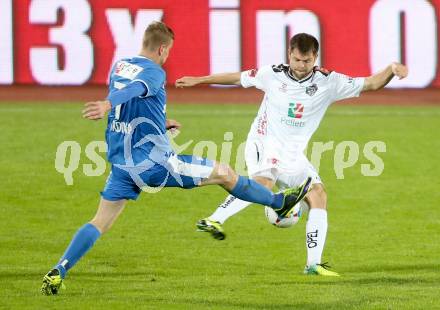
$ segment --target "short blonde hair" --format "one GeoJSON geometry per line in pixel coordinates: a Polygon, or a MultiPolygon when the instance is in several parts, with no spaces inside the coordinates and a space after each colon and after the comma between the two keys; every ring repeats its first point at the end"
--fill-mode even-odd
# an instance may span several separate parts
{"type": "Polygon", "coordinates": [[[166,24],[162,22],[157,21],[150,24],[147,28],[144,33],[143,40],[143,47],[150,50],[154,50],[162,45],[166,45],[170,44],[173,39],[174,41],[174,33],[171,28],[166,25],[166,24]]]}

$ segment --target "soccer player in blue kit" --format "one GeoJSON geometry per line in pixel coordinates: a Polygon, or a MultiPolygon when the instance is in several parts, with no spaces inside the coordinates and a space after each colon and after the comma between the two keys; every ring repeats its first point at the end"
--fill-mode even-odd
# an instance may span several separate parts
{"type": "Polygon", "coordinates": [[[218,184],[232,195],[240,199],[272,207],[280,217],[287,215],[299,201],[303,199],[310,187],[311,179],[307,179],[301,186],[275,194],[262,185],[246,177],[240,176],[227,165],[204,158],[188,155],[176,155],[171,148],[166,130],[181,127],[178,122],[166,119],[166,92],[164,86],[166,79],[165,72],[161,67],[167,59],[174,40],[173,31],[162,22],[154,22],[148,26],[144,34],[141,52],[138,56],[117,61],[111,70],[107,100],[88,102],[83,112],[84,117],[91,120],[101,119],[109,111],[106,138],[108,146],[108,159],[112,167],[101,197],[97,212],[93,219],[78,230],[64,253],[56,265],[44,276],[41,291],[45,296],[57,294],[67,273],[94,244],[101,235],[109,230],[114,222],[123,210],[128,199],[136,200],[143,188],[159,190],[164,187],[177,187],[188,189],[201,186],[218,184]]]}

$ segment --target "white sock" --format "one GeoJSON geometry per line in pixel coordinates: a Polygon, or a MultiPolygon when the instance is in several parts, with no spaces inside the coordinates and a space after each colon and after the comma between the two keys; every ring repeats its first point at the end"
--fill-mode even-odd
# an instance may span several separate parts
{"type": "Polygon", "coordinates": [[[212,220],[217,221],[223,224],[228,218],[239,212],[251,204],[251,202],[241,200],[232,195],[228,195],[228,196],[223,203],[219,205],[219,206],[216,210],[209,218],[212,220]]]}
{"type": "Polygon", "coordinates": [[[312,208],[309,213],[308,220],[306,226],[306,237],[307,259],[307,267],[315,264],[320,264],[326,238],[328,224],[327,221],[327,211],[324,209],[312,208]]]}

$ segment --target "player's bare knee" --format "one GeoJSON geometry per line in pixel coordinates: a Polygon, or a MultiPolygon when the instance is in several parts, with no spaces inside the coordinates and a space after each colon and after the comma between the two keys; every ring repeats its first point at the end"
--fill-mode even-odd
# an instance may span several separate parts
{"type": "Polygon", "coordinates": [[[89,223],[93,225],[98,229],[101,234],[103,234],[110,230],[111,226],[112,228],[113,221],[111,222],[100,221],[98,220],[93,219],[93,220],[89,222],[89,223]]]}
{"type": "Polygon", "coordinates": [[[89,223],[96,227],[101,234],[105,233],[107,230],[105,226],[106,225],[104,225],[94,218],[95,219],[92,219],[89,223]]]}
{"type": "Polygon", "coordinates": [[[221,163],[218,163],[217,176],[218,179],[221,184],[226,185],[230,185],[236,181],[236,174],[229,165],[221,163]]]}
{"type": "Polygon", "coordinates": [[[95,226],[99,231],[102,234],[106,233],[111,227],[113,223],[113,220],[101,218],[99,218],[95,216],[89,223],[95,226]]]}
{"type": "Polygon", "coordinates": [[[311,190],[307,195],[306,197],[307,201],[310,206],[310,208],[315,208],[326,209],[327,207],[327,195],[324,186],[321,184],[314,184],[311,190]]]}
{"type": "Polygon", "coordinates": [[[325,189],[323,185],[318,183],[316,184],[314,184],[312,190],[316,192],[316,193],[320,198],[322,200],[326,201],[327,199],[327,194],[325,189]]]}

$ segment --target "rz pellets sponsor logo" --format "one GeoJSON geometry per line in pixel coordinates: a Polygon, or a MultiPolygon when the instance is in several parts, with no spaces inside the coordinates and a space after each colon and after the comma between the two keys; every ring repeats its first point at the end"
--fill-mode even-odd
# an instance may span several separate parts
{"type": "Polygon", "coordinates": [[[296,127],[303,127],[305,126],[305,122],[301,120],[303,116],[304,110],[304,105],[300,103],[290,103],[288,109],[287,117],[282,117],[281,119],[281,123],[289,126],[296,127]]]}
{"type": "Polygon", "coordinates": [[[302,118],[304,111],[304,105],[300,103],[289,103],[288,113],[288,117],[299,119],[302,118]]]}

